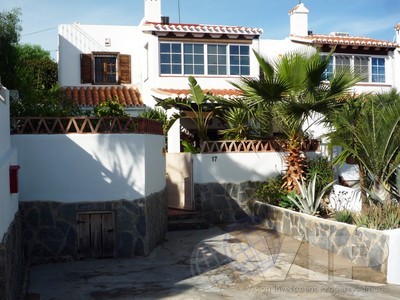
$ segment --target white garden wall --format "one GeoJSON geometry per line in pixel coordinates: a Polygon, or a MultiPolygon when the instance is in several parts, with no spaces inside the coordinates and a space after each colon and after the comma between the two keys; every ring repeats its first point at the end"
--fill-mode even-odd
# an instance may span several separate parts
{"type": "MultiPolygon", "coordinates": [[[[197,154],[193,156],[194,182],[199,184],[206,183],[239,183],[247,181],[264,181],[270,177],[274,177],[284,172],[284,167],[283,152],[231,152],[229,153],[217,153],[197,154]]],[[[310,157],[314,157],[321,154],[318,152],[310,152],[306,154],[310,157]]]]}
{"type": "Polygon", "coordinates": [[[133,200],[145,197],[155,192],[161,191],[165,186],[165,159],[163,155],[164,137],[160,136],[140,134],[73,134],[61,135],[12,135],[12,143],[20,152],[20,201],[47,201],[74,202],[91,201],[95,202],[125,199],[126,200],[133,200]]]}
{"type": "Polygon", "coordinates": [[[1,243],[3,236],[7,231],[14,218],[15,214],[18,210],[18,194],[10,194],[9,167],[17,164],[17,154],[15,149],[11,148],[10,134],[9,109],[9,91],[0,85],[0,243],[1,243]]]}
{"type": "Polygon", "coordinates": [[[260,153],[221,153],[199,154],[193,155],[194,183],[208,183],[212,182],[221,183],[238,183],[246,181],[263,181],[268,177],[274,177],[283,171],[283,162],[279,152],[264,152],[260,153]]]}

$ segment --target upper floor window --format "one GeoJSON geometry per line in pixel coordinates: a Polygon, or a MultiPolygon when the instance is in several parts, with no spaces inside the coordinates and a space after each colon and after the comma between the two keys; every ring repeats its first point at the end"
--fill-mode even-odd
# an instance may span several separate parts
{"type": "Polygon", "coordinates": [[[250,75],[250,62],[249,45],[236,45],[214,44],[184,43],[178,43],[160,42],[160,74],[193,75],[250,75]]]}
{"type": "Polygon", "coordinates": [[[125,55],[117,53],[97,52],[86,54],[81,54],[80,60],[81,64],[81,83],[104,84],[110,84],[131,83],[130,55],[125,55]]]}
{"type": "Polygon", "coordinates": [[[94,58],[94,83],[98,83],[98,84],[102,83],[107,84],[112,83],[116,83],[117,81],[117,55],[95,55],[94,58]]]}
{"type": "Polygon", "coordinates": [[[337,71],[343,68],[348,68],[353,70],[357,74],[362,76],[361,82],[377,82],[382,83],[386,82],[385,71],[385,58],[380,58],[367,56],[357,55],[333,55],[330,59],[327,69],[325,70],[324,77],[328,81],[336,70],[337,71]]]}
{"type": "Polygon", "coordinates": [[[204,45],[200,44],[185,44],[183,45],[184,51],[184,74],[204,74],[204,45]]]}
{"type": "Polygon", "coordinates": [[[208,74],[213,75],[226,75],[227,73],[227,49],[226,45],[208,45],[208,74]]]}
{"type": "Polygon", "coordinates": [[[182,72],[182,53],[181,44],[179,43],[162,43],[160,46],[160,51],[161,73],[164,74],[181,74],[182,72]]]}
{"type": "Polygon", "coordinates": [[[230,74],[233,75],[249,75],[250,73],[250,66],[249,47],[247,46],[231,45],[230,48],[230,74]]]}

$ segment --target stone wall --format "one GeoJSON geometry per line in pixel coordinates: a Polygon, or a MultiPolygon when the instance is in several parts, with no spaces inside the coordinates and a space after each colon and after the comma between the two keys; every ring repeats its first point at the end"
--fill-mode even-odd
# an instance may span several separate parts
{"type": "Polygon", "coordinates": [[[20,209],[22,214],[24,247],[31,264],[45,263],[52,261],[66,261],[78,259],[77,244],[77,213],[88,212],[114,212],[115,228],[115,257],[120,258],[128,258],[138,255],[148,255],[155,246],[162,241],[167,229],[167,201],[165,189],[145,198],[132,201],[123,200],[103,202],[67,203],[44,201],[20,202],[20,209]]]}
{"type": "Polygon", "coordinates": [[[237,222],[248,218],[248,214],[249,214],[247,202],[250,200],[260,184],[260,182],[252,182],[249,181],[241,183],[218,183],[194,184],[195,206],[196,211],[201,211],[206,219],[213,223],[225,222],[237,222]]]}
{"type": "Polygon", "coordinates": [[[17,213],[7,232],[5,234],[0,245],[0,299],[8,300],[17,299],[18,288],[21,278],[20,278],[24,264],[24,258],[21,247],[21,225],[20,214],[17,213]]]}
{"type": "Polygon", "coordinates": [[[387,270],[387,260],[389,252],[388,244],[390,239],[384,232],[355,226],[311,216],[259,202],[255,202],[250,206],[254,219],[261,222],[266,228],[275,230],[281,233],[286,234],[320,248],[342,256],[359,266],[364,267],[368,267],[380,272],[386,276],[387,270]]]}

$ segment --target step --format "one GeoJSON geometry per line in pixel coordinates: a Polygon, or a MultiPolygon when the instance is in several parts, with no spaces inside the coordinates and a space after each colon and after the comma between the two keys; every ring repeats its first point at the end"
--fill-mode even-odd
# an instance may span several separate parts
{"type": "Polygon", "coordinates": [[[168,231],[188,230],[203,229],[208,229],[209,227],[209,223],[206,219],[202,218],[190,218],[188,219],[169,219],[168,222],[168,231]]]}

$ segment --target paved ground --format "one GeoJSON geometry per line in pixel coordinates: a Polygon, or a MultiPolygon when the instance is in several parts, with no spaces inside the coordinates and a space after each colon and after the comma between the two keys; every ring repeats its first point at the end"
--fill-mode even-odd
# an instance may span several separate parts
{"type": "Polygon", "coordinates": [[[226,226],[221,228],[213,227],[207,230],[181,231],[169,232],[165,243],[161,245],[147,257],[123,260],[93,260],[36,266],[31,269],[29,291],[33,300],[40,294],[40,299],[66,299],[70,300],[87,299],[263,299],[318,299],[400,299],[400,287],[354,280],[353,276],[363,276],[368,279],[378,275],[372,271],[353,269],[349,263],[316,249],[302,245],[296,241],[262,229],[226,226]]]}

